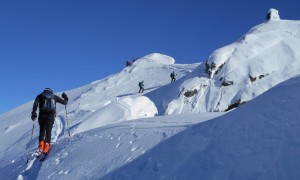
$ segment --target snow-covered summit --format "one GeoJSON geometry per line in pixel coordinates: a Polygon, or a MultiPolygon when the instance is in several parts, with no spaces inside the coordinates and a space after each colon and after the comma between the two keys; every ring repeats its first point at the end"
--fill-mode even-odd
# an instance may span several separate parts
{"type": "Polygon", "coordinates": [[[148,55],[147,55],[142,58],[142,59],[146,59],[158,62],[158,63],[167,64],[173,64],[175,63],[175,59],[169,56],[158,53],[153,53],[148,55]]]}
{"type": "Polygon", "coordinates": [[[257,25],[237,41],[214,51],[205,63],[201,64],[194,72],[172,85],[172,91],[167,91],[164,89],[159,89],[146,95],[157,104],[155,105],[160,109],[164,109],[159,114],[176,114],[192,112],[203,112],[226,111],[251,100],[277,84],[286,80],[296,75],[300,74],[300,55],[299,51],[300,43],[300,21],[283,20],[279,20],[279,16],[276,16],[276,11],[272,10],[272,16],[277,21],[270,21],[257,25]]]}

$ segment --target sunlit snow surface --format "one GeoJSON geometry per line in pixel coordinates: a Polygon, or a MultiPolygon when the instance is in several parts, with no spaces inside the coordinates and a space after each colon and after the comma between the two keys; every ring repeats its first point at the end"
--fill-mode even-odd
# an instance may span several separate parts
{"type": "Polygon", "coordinates": [[[175,60],[171,57],[157,53],[148,55],[135,61],[132,66],[126,67],[120,72],[77,89],[66,91],[70,99],[66,112],[64,106],[57,104],[57,115],[52,134],[52,146],[51,153],[45,162],[41,163],[32,155],[37,148],[39,127],[37,122],[33,123],[30,118],[33,101],[27,103],[0,116],[0,179],[198,179],[300,179],[300,120],[299,101],[300,77],[290,78],[299,75],[300,22],[278,19],[263,23],[253,28],[237,41],[213,52],[206,62],[195,64],[175,64],[175,60]],[[239,99],[248,103],[226,113],[220,112],[239,99]],[[145,93],[139,93],[138,82],[144,81],[145,93]],[[177,75],[177,80],[171,84],[170,74],[173,70],[177,75]],[[190,97],[184,96],[185,92],[197,89],[197,93],[190,97]],[[217,68],[210,69],[210,79],[206,69],[205,63],[211,67],[213,62],[217,68]],[[234,82],[229,86],[221,86],[224,80],[234,82]],[[30,138],[34,124],[33,140],[30,145],[30,138]],[[70,138],[67,132],[68,128],[72,134],[70,138]],[[252,82],[250,76],[258,78],[252,82]],[[29,163],[25,164],[28,156],[29,163]]]}

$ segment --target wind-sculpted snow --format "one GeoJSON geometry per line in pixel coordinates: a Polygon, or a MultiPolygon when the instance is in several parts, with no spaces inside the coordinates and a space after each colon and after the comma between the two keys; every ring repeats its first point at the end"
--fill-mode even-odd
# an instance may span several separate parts
{"type": "Polygon", "coordinates": [[[147,97],[143,96],[139,97],[133,98],[124,98],[119,101],[115,101],[109,104],[98,110],[86,118],[73,132],[75,134],[95,128],[114,123],[136,119],[142,118],[151,117],[155,116],[157,114],[157,110],[154,104],[147,97]]]}

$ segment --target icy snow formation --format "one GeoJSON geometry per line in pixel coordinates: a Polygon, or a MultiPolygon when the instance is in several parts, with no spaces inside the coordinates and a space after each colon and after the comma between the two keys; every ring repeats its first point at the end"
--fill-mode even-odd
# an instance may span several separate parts
{"type": "Polygon", "coordinates": [[[270,20],[280,20],[280,18],[278,10],[271,8],[268,13],[269,19],[270,20]]]}

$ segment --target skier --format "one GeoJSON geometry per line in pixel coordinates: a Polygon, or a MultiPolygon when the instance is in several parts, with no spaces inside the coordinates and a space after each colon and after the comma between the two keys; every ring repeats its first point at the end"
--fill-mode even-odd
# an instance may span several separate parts
{"type": "Polygon", "coordinates": [[[50,88],[45,88],[44,91],[37,96],[34,102],[32,111],[31,115],[31,119],[34,121],[37,117],[37,113],[36,113],[38,106],[39,108],[39,113],[38,120],[40,128],[39,137],[39,150],[41,153],[48,154],[48,153],[50,149],[51,133],[55,118],[56,114],[56,102],[65,105],[68,103],[68,98],[66,94],[64,93],[62,94],[62,98],[56,96],[50,88]]]}
{"type": "Polygon", "coordinates": [[[143,85],[144,81],[140,81],[142,82],[138,82],[140,83],[138,84],[140,89],[139,92],[139,93],[143,93],[144,91],[144,83],[143,85]]]}
{"type": "Polygon", "coordinates": [[[170,74],[171,80],[171,82],[174,82],[176,80],[174,71],[170,74]]]}

